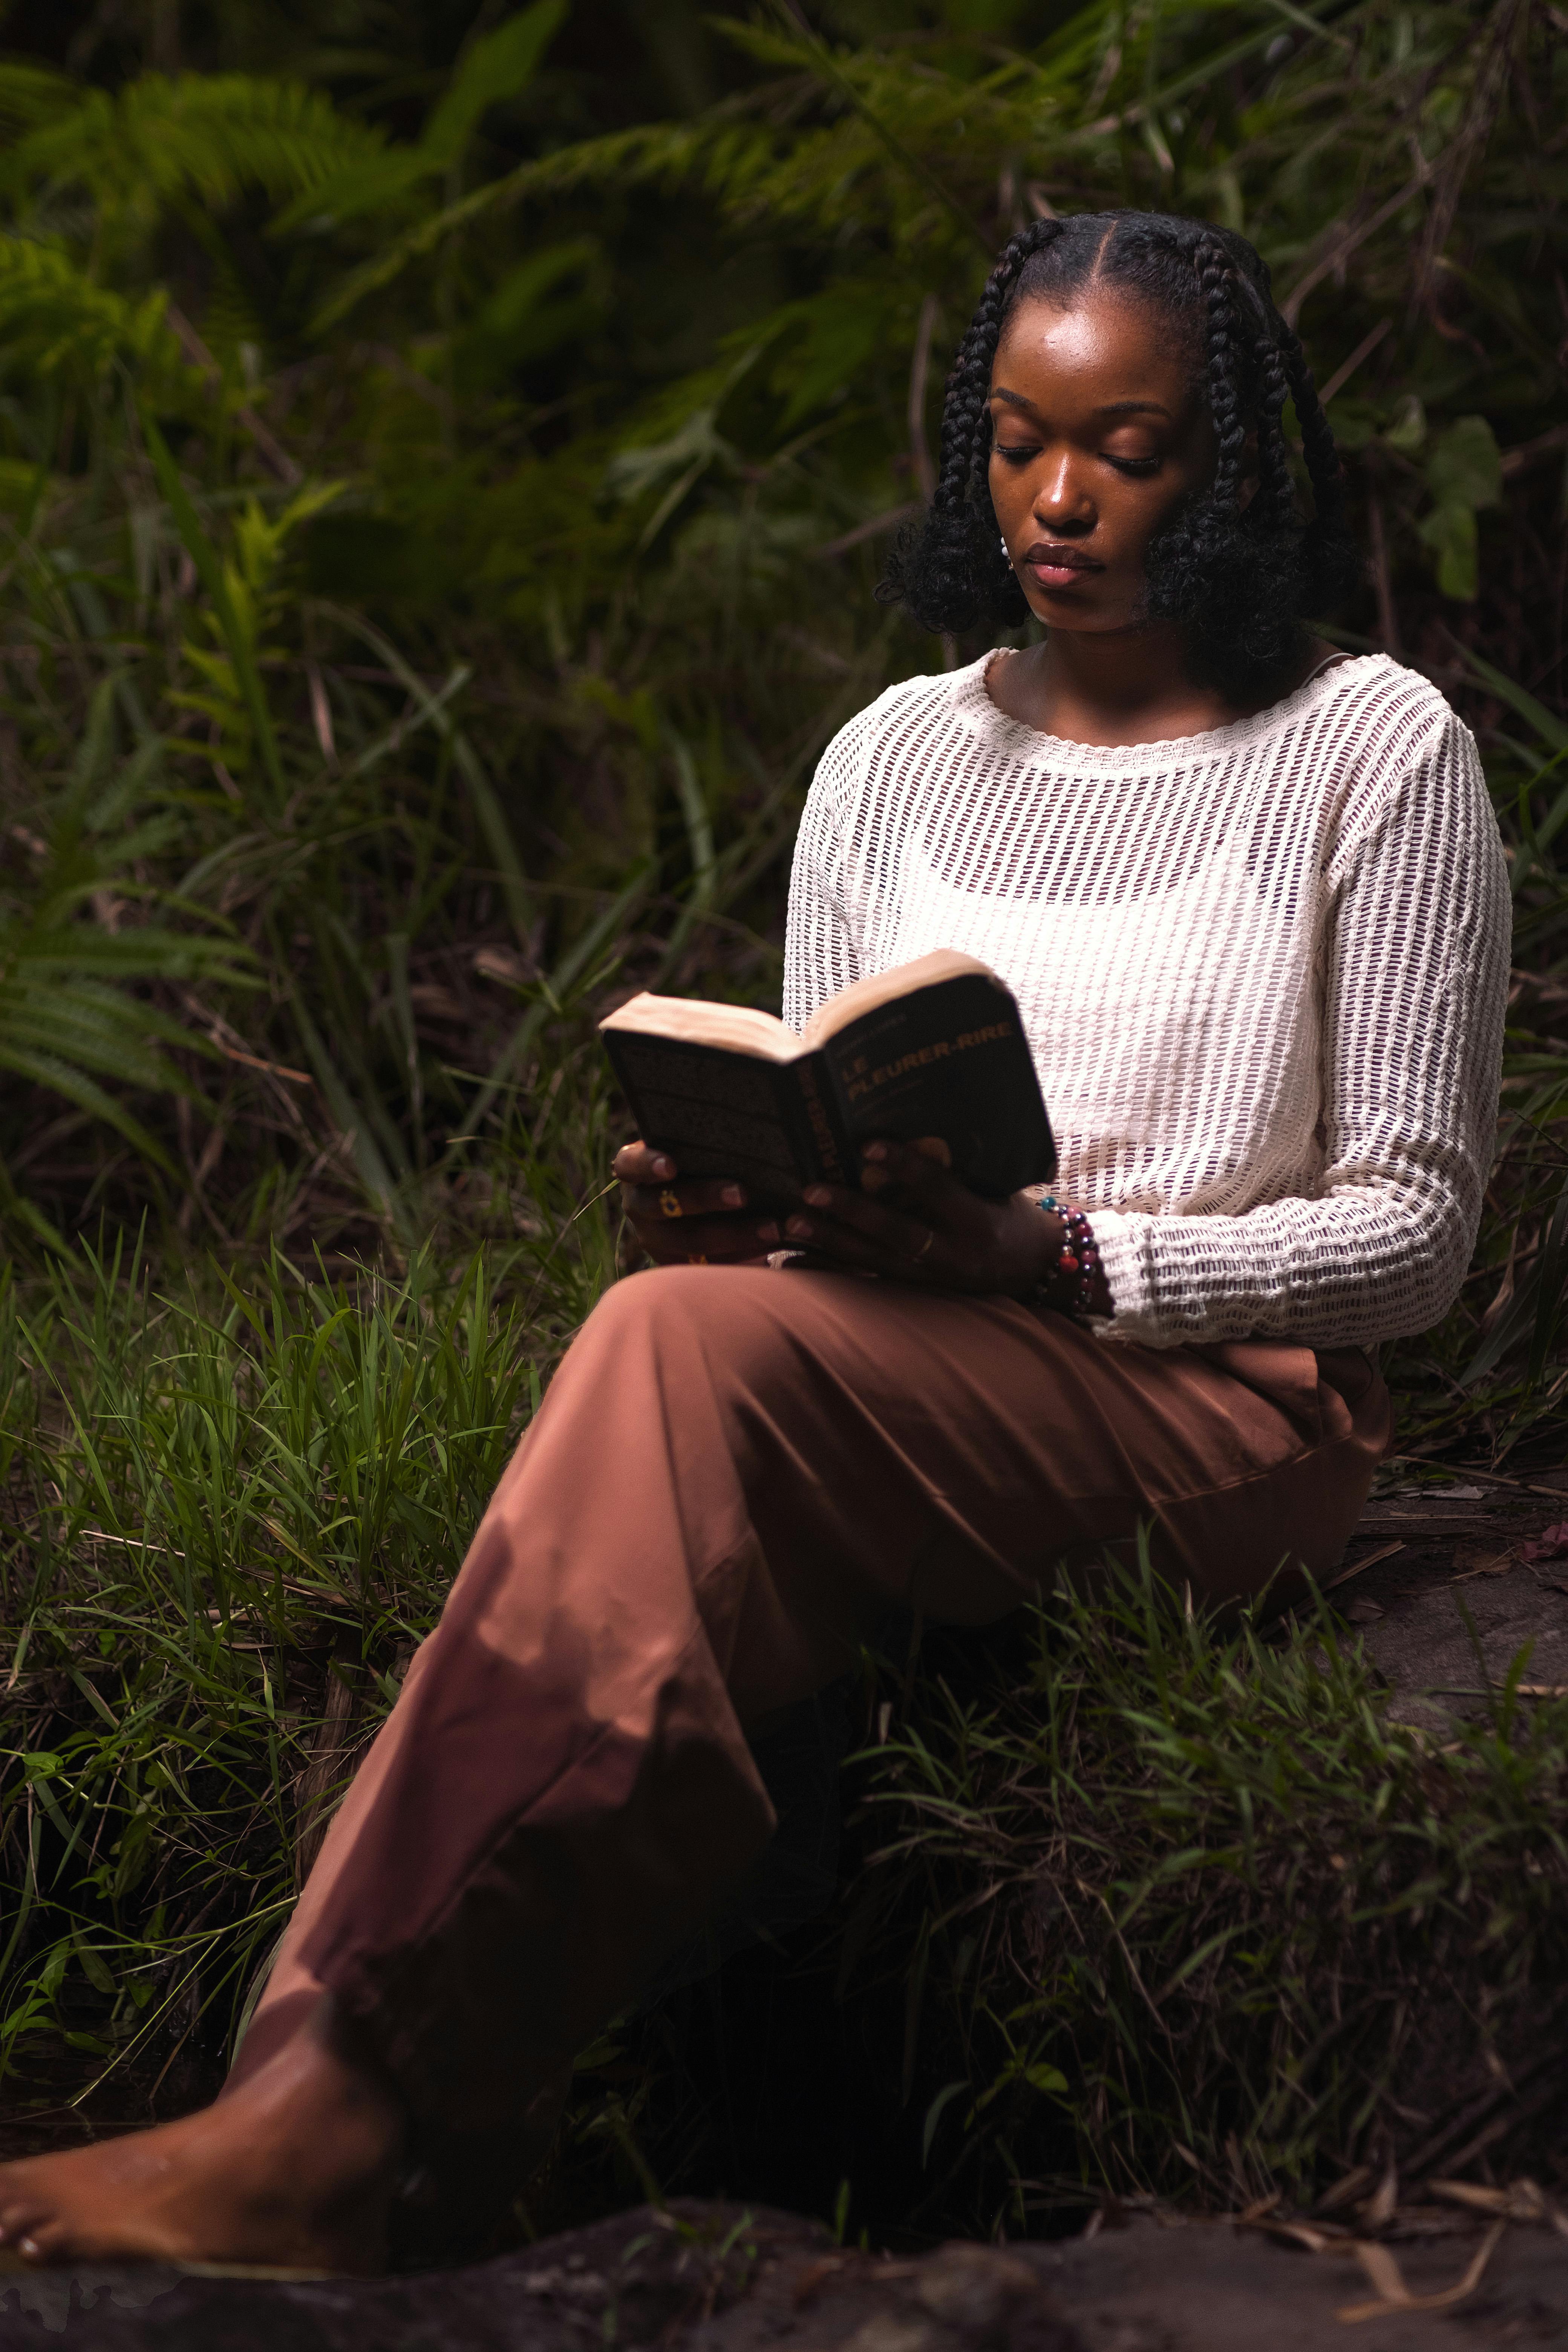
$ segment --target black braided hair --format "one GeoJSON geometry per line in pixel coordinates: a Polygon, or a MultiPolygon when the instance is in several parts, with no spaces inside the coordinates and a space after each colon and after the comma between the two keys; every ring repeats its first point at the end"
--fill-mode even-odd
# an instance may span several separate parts
{"type": "Polygon", "coordinates": [[[1299,340],[1278,313],[1264,261],[1240,236],[1208,223],[1130,211],[1065,216],[1032,224],[1007,244],[990,276],[947,383],[939,479],[931,509],[897,541],[879,595],[903,604],[925,628],[948,632],[1017,625],[1029,610],[1001,541],[989,492],[990,380],[1002,329],[1016,303],[1040,298],[1064,309],[1091,282],[1160,310],[1187,334],[1218,441],[1215,472],[1206,489],[1186,501],[1151,543],[1147,562],[1148,614],[1185,626],[1193,670],[1242,701],[1283,678],[1300,654],[1304,616],[1329,609],[1355,580],[1358,565],[1346,523],[1343,472],[1299,340]],[[1315,509],[1310,523],[1300,516],[1281,412],[1294,402],[1315,509]],[[1247,434],[1256,433],[1260,482],[1245,509],[1240,498],[1247,434]]]}

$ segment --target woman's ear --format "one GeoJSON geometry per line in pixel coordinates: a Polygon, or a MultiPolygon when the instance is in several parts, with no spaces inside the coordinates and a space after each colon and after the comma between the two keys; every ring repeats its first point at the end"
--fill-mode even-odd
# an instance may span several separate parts
{"type": "Polygon", "coordinates": [[[1237,510],[1245,513],[1259,488],[1258,436],[1255,428],[1247,433],[1241,457],[1237,487],[1237,510]]]}

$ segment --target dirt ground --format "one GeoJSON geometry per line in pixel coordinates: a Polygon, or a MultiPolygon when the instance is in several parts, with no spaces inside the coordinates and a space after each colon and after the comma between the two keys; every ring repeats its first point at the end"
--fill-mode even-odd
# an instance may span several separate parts
{"type": "Polygon", "coordinates": [[[1331,1601],[1357,1633],[1395,1691],[1394,1716],[1437,1728],[1447,1717],[1474,1714],[1486,1704],[1488,1686],[1501,1685],[1518,1652],[1531,1644],[1521,1684],[1528,1693],[1568,1693],[1568,1543],[1544,1543],[1545,1531],[1568,1521],[1568,1471],[1545,1471],[1515,1480],[1486,1481],[1474,1472],[1441,1490],[1410,1485],[1369,1504],[1330,1591],[1331,1601]]]}
{"type": "Polygon", "coordinates": [[[955,2243],[916,2260],[842,2251],[821,2228],[781,2213],[681,2200],[659,2211],[646,2207],[460,2272],[363,2283],[106,2269],[0,2277],[0,2347],[10,2352],[58,2344],[100,2352],[589,2352],[589,2347],[665,2352],[1417,2352],[1568,2345],[1568,2221],[1540,2207],[1513,2221],[1437,2205],[1388,2218],[1376,2242],[1308,2230],[1310,2243],[1271,2233],[1268,2216],[1183,2223],[1154,2212],[1114,2213],[1075,2241],[999,2248],[955,2243]]]}

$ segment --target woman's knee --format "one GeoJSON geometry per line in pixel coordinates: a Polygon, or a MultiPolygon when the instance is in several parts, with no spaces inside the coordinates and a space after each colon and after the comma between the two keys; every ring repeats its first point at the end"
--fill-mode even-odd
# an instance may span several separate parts
{"type": "Polygon", "coordinates": [[[771,1370],[798,1361],[798,1339],[793,1335],[788,1277],[763,1267],[676,1266],[653,1269],[625,1277],[606,1291],[586,1321],[571,1352],[585,1373],[597,1362],[648,1364],[675,1380],[700,1380],[710,1386],[767,1387],[771,1370]]]}

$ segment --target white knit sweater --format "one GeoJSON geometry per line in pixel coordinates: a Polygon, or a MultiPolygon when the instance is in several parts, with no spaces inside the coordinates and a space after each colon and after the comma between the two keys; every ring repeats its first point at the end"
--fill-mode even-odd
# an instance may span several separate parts
{"type": "Polygon", "coordinates": [[[1115,1308],[1101,1334],[1158,1345],[1262,1335],[1330,1346],[1422,1331],[1453,1303],[1473,1247],[1495,1128],[1510,940],[1510,893],[1495,821],[1472,738],[1429,682],[1380,655],[1332,667],[1263,714],[1201,735],[1131,748],[1094,749],[1037,732],[1001,713],[985,688],[985,664],[894,686],[837,734],[821,761],[796,842],[786,950],[784,1019],[797,1030],[819,1002],[849,982],[944,946],[990,961],[1017,995],[1062,1152],[1056,1191],[1090,1209],[1115,1308]]]}

